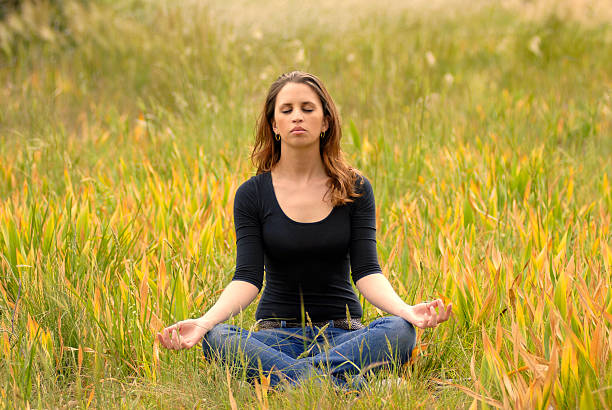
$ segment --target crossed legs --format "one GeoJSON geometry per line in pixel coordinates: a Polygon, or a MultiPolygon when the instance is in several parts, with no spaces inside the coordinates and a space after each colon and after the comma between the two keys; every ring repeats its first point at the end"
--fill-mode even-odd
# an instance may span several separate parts
{"type": "Polygon", "coordinates": [[[223,324],[218,325],[208,332],[203,340],[202,345],[205,356],[212,360],[220,360],[225,363],[243,365],[249,378],[257,377],[262,373],[270,376],[270,385],[275,386],[283,381],[294,384],[317,375],[331,378],[332,382],[343,387],[360,387],[361,381],[354,382],[347,386],[347,380],[352,375],[358,375],[366,370],[386,365],[401,364],[407,362],[415,345],[415,331],[413,326],[402,318],[393,316],[376,319],[363,329],[351,331],[336,328],[329,326],[323,329],[310,327],[269,329],[256,332],[250,332],[239,327],[223,324]]]}

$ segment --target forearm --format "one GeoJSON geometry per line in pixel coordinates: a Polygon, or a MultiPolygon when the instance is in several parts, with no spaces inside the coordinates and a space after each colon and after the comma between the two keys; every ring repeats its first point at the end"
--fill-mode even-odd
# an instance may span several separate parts
{"type": "Polygon", "coordinates": [[[379,309],[393,315],[405,317],[407,311],[410,307],[398,296],[385,276],[381,273],[377,274],[370,274],[360,279],[356,282],[356,286],[360,292],[366,299],[370,303],[379,309]]]}
{"type": "Polygon", "coordinates": [[[204,327],[209,330],[219,323],[223,322],[233,316],[239,313],[247,307],[257,296],[259,289],[253,284],[243,281],[236,280],[229,283],[223,291],[216,303],[199,319],[204,327]]]}

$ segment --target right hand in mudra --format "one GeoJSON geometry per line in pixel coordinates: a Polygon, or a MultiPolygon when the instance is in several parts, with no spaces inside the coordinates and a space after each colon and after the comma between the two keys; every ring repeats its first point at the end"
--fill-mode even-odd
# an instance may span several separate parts
{"type": "Polygon", "coordinates": [[[163,329],[162,331],[157,333],[157,337],[161,345],[168,349],[177,350],[190,348],[197,344],[202,339],[209,329],[205,327],[203,323],[198,319],[188,319],[176,323],[163,329]]]}

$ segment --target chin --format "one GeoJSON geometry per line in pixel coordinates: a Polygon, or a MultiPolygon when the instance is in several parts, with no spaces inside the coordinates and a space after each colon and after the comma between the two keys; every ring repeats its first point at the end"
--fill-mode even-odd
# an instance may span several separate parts
{"type": "Polygon", "coordinates": [[[288,147],[297,148],[307,148],[315,146],[319,147],[318,146],[318,141],[294,139],[291,140],[287,142],[288,147]]]}

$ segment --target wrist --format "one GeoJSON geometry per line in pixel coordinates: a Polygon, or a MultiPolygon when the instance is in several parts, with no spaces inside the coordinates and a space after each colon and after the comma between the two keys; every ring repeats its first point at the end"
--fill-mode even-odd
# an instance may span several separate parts
{"type": "Polygon", "coordinates": [[[210,331],[216,324],[204,316],[203,316],[198,319],[198,325],[206,330],[206,332],[210,331]]]}
{"type": "Polygon", "coordinates": [[[400,310],[399,315],[401,317],[407,320],[408,320],[409,317],[411,317],[413,306],[405,304],[400,310]]]}

